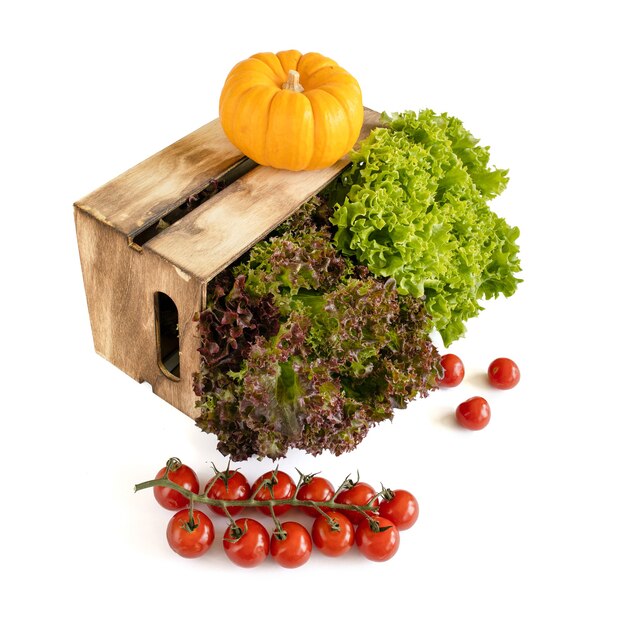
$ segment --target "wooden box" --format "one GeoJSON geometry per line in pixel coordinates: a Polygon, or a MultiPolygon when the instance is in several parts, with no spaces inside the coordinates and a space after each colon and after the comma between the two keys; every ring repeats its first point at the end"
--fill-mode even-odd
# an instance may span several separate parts
{"type": "MultiPolygon", "coordinates": [[[[139,382],[148,381],[156,394],[191,417],[199,413],[193,388],[193,374],[201,369],[194,315],[205,307],[208,281],[270,232],[339,174],[349,162],[347,155],[331,167],[317,171],[291,172],[257,165],[242,155],[226,138],[219,121],[214,120],[134,167],[74,204],[77,237],[95,351],[139,382]]],[[[378,124],[379,115],[367,108],[359,142],[378,124]]]]}

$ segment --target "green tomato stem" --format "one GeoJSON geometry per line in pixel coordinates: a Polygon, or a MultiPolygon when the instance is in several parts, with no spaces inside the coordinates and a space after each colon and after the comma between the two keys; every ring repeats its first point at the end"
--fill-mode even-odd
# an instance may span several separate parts
{"type": "Polygon", "coordinates": [[[258,500],[254,498],[262,487],[260,486],[250,498],[245,500],[226,500],[211,498],[204,494],[197,494],[175,483],[168,478],[163,477],[146,481],[136,484],[134,488],[135,492],[156,487],[166,487],[176,490],[188,499],[193,504],[200,503],[224,508],[228,506],[236,506],[246,508],[269,507],[271,512],[275,506],[290,505],[296,507],[308,507],[318,510],[322,508],[341,511],[357,511],[362,513],[367,517],[368,512],[375,512],[377,509],[371,501],[364,505],[358,505],[338,503],[333,498],[328,501],[298,500],[295,496],[285,499],[276,499],[258,500]]]}
{"type": "Polygon", "coordinates": [[[276,537],[280,540],[284,540],[286,538],[286,534],[282,527],[281,523],[276,515],[273,504],[269,504],[270,513],[275,525],[275,533],[276,537]]]}

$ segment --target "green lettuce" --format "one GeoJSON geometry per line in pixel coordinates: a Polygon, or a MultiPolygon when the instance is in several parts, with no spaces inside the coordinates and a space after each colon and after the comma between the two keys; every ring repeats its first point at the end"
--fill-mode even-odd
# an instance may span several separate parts
{"type": "Polygon", "coordinates": [[[465,321],[482,311],[481,299],[514,294],[520,279],[514,275],[520,271],[517,240],[520,231],[490,210],[487,202],[504,190],[508,181],[508,170],[489,168],[489,148],[480,146],[457,118],[425,109],[419,115],[411,111],[390,116],[383,114],[384,127],[375,129],[351,156],[352,164],[342,176],[334,192],[337,202],[330,222],[337,227],[333,240],[343,253],[366,265],[375,276],[395,278],[399,294],[425,299],[425,306],[446,346],[465,333],[465,321]]]}

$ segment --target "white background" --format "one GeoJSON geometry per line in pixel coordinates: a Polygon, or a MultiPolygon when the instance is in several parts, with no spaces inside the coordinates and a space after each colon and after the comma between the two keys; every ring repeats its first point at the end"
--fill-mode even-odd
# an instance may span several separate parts
{"type": "MultiPolygon", "coordinates": [[[[2,574],[0,619],[3,623],[128,624],[213,623],[389,623],[456,624],[624,624],[626,571],[624,356],[624,129],[624,47],[617,2],[323,2],[167,2],[21,2],[0,11],[2,210],[2,389],[0,559],[2,574]],[[374,430],[356,451],[339,458],[290,453],[280,466],[286,470],[321,471],[335,483],[358,468],[364,481],[414,491],[422,509],[417,525],[402,535],[400,552],[386,564],[369,563],[357,553],[335,561],[316,554],[305,567],[290,572],[269,561],[256,570],[243,570],[228,563],[218,542],[207,557],[193,561],[179,558],[165,544],[164,530],[170,514],[159,508],[149,492],[133,494],[134,483],[151,478],[169,456],[178,455],[208,479],[210,462],[224,463],[213,438],[202,433],[188,419],[94,353],[73,226],[72,202],[159,149],[214,118],[223,80],[233,64],[255,52],[289,48],[321,52],[334,58],[360,80],[366,105],[376,110],[431,109],[456,115],[492,150],[492,163],[510,169],[511,183],[492,208],[521,228],[523,282],[514,298],[492,301],[451,349],[466,361],[467,379],[459,389],[438,391],[374,430]],[[493,418],[486,430],[474,433],[457,428],[451,415],[461,399],[483,393],[492,404],[493,418]],[[499,392],[485,387],[485,367],[496,356],[511,356],[521,365],[522,383],[510,392],[499,392]]],[[[239,465],[251,480],[271,466],[253,459],[239,465]]]]}

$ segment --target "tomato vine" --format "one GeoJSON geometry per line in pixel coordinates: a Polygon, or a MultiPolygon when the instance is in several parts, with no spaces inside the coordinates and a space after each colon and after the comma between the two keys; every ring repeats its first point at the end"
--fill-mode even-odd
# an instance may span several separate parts
{"type": "Polygon", "coordinates": [[[213,541],[214,530],[209,518],[195,509],[200,503],[228,518],[229,524],[223,538],[224,550],[231,561],[243,567],[252,567],[261,563],[270,552],[275,561],[285,567],[298,567],[308,560],[313,544],[325,555],[339,556],[355,543],[366,558],[385,561],[398,551],[399,529],[410,527],[417,517],[417,501],[404,490],[396,492],[384,487],[377,493],[370,485],[359,481],[358,472],[356,482],[348,475],[334,492],[329,481],[300,471],[297,483],[277,467],[259,477],[250,488],[245,477],[236,470],[218,471],[213,464],[215,474],[200,493],[179,478],[190,469],[177,458],[172,456],[154,479],[135,484],[135,492],[150,489],[177,493],[188,508],[178,512],[170,522],[167,535],[171,548],[183,556],[193,557],[202,555],[213,541]],[[316,519],[313,541],[307,530],[297,522],[281,522],[279,517],[293,507],[311,513],[316,519]],[[233,513],[248,509],[258,509],[271,517],[275,527],[271,539],[262,524],[251,518],[234,518],[233,513]],[[299,494],[316,480],[316,488],[310,490],[305,498],[299,494]],[[407,493],[413,501],[412,511],[404,511],[407,499],[407,493]],[[389,515],[381,516],[380,509],[388,503],[389,515]],[[321,499],[314,499],[317,492],[321,499]]]}
{"type": "MultiPolygon", "coordinates": [[[[165,476],[136,484],[134,488],[135,492],[156,487],[164,487],[175,490],[189,500],[191,504],[205,504],[211,506],[220,507],[227,512],[229,506],[235,504],[239,507],[248,508],[267,507],[271,510],[281,506],[289,505],[301,508],[309,507],[314,509],[320,514],[330,519],[326,510],[330,509],[340,511],[353,511],[358,512],[369,518],[368,513],[374,514],[378,509],[376,503],[378,498],[390,491],[384,488],[373,496],[364,505],[346,504],[336,501],[337,496],[343,491],[354,487],[358,482],[358,476],[356,482],[351,479],[349,474],[343,481],[330,500],[301,500],[297,498],[299,490],[313,475],[300,474],[293,497],[285,498],[255,499],[264,487],[272,494],[274,485],[273,478],[266,478],[259,483],[248,499],[236,501],[209,497],[206,490],[200,494],[185,488],[169,479],[169,473],[179,468],[182,464],[178,458],[172,457],[167,461],[165,476]]],[[[279,471],[276,467],[271,473],[275,475],[279,471]]],[[[209,483],[209,485],[220,476],[216,475],[209,483]]]]}

